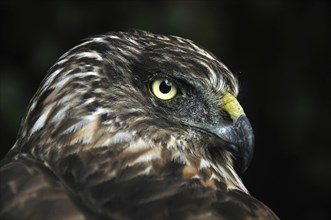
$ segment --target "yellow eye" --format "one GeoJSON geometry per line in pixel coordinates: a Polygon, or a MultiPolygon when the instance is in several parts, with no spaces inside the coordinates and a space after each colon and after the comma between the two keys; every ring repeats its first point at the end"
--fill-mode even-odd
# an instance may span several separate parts
{"type": "Polygon", "coordinates": [[[159,78],[161,79],[156,79],[156,80],[152,82],[151,89],[153,94],[158,98],[162,100],[169,100],[173,98],[177,95],[178,89],[176,83],[169,79],[163,78],[159,78]]]}

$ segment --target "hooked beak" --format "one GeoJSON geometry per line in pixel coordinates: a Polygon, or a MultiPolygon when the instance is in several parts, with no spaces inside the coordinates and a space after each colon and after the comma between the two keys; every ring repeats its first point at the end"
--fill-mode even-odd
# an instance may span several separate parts
{"type": "Polygon", "coordinates": [[[223,122],[219,124],[213,126],[208,129],[209,131],[221,139],[225,144],[225,148],[236,156],[241,159],[241,171],[244,172],[248,167],[250,163],[253,156],[254,148],[254,136],[252,128],[248,119],[239,103],[235,97],[229,93],[226,93],[222,98],[222,104],[224,109],[230,116],[233,122],[223,122]]]}

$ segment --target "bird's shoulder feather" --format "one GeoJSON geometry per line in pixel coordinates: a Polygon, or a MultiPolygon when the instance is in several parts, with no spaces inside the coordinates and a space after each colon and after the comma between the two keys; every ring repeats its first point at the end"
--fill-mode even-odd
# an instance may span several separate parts
{"type": "Polygon", "coordinates": [[[0,198],[0,215],[1,219],[81,219],[85,219],[89,216],[88,209],[83,209],[87,212],[82,212],[79,203],[71,193],[49,169],[41,163],[31,158],[23,156],[16,159],[6,159],[1,161],[0,168],[0,189],[1,193],[0,198]]]}

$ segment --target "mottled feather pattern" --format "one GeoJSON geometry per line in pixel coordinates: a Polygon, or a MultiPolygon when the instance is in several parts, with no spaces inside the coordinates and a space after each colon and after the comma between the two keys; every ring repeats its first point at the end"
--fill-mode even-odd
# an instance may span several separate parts
{"type": "Polygon", "coordinates": [[[225,120],[226,115],[222,109],[220,98],[227,90],[235,95],[239,94],[237,80],[224,64],[218,61],[214,55],[189,40],[174,36],[157,35],[142,31],[116,32],[90,38],[63,55],[50,70],[30,104],[16,143],[1,164],[0,173],[5,179],[1,179],[1,192],[7,191],[6,196],[1,196],[0,216],[16,219],[154,219],[236,219],[277,218],[266,206],[249,195],[245,187],[233,167],[233,155],[222,147],[215,149],[215,140],[214,136],[187,126],[193,124],[217,124],[225,120]],[[175,79],[185,90],[185,104],[179,99],[175,99],[171,102],[162,102],[154,97],[149,88],[150,81],[159,77],[169,77],[175,79]],[[46,215],[45,210],[35,211],[45,201],[44,208],[57,214],[46,215]],[[35,181],[33,186],[27,185],[27,191],[18,185],[27,181],[35,181]]]}
{"type": "MultiPolygon", "coordinates": [[[[26,155],[15,158],[15,161],[6,164],[0,167],[1,179],[1,197],[0,204],[1,210],[0,214],[3,219],[43,219],[47,216],[47,219],[73,219],[82,220],[88,217],[88,211],[84,211],[80,210],[79,206],[64,187],[54,174],[33,159],[26,155]],[[13,199],[13,196],[18,193],[20,195],[19,199],[13,199]],[[13,208],[15,215],[11,213],[13,208]]],[[[1,161],[5,163],[9,161],[1,161]]]]}

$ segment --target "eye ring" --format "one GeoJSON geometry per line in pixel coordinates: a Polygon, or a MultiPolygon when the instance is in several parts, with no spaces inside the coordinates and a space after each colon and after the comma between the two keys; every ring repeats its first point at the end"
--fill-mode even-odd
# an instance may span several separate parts
{"type": "Polygon", "coordinates": [[[151,84],[151,91],[156,98],[163,100],[169,100],[175,98],[178,93],[178,87],[176,83],[172,80],[168,78],[156,78],[151,84]]]}

